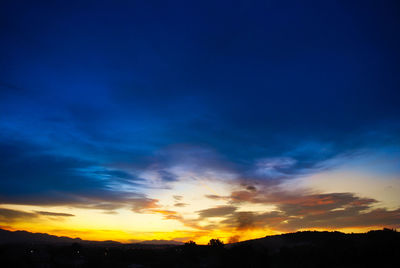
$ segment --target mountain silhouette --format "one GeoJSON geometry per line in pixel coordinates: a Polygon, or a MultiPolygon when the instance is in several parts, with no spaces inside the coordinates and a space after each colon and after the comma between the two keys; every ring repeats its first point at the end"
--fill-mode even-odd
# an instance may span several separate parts
{"type": "Polygon", "coordinates": [[[277,235],[234,243],[224,245],[221,240],[217,247],[212,241],[220,241],[216,239],[211,239],[209,245],[198,245],[193,242],[182,245],[178,242],[166,240],[154,240],[137,243],[131,243],[125,244],[112,241],[89,241],[76,238],[61,237],[39,233],[32,233],[24,231],[8,231],[0,229],[0,267],[167,267],[175,268],[188,267],[194,268],[207,267],[225,268],[238,267],[265,267],[298,267],[311,268],[330,267],[334,268],[347,267],[373,268],[377,267],[394,268],[400,267],[400,235],[396,230],[386,229],[361,233],[352,233],[307,231],[277,235]]]}
{"type": "Polygon", "coordinates": [[[74,243],[89,244],[99,244],[97,243],[106,244],[120,244],[119,242],[113,241],[95,241],[83,240],[79,238],[73,238],[61,236],[50,235],[46,233],[34,233],[26,231],[11,231],[0,229],[0,244],[70,244],[74,243]]]}
{"type": "MultiPolygon", "coordinates": [[[[118,245],[122,245],[122,243],[110,240],[104,241],[97,241],[83,240],[79,238],[72,238],[64,236],[58,236],[52,235],[45,233],[34,233],[26,231],[11,231],[0,229],[0,244],[70,244],[74,243],[87,244],[94,244],[111,245],[113,244],[118,245]]],[[[169,245],[169,246],[173,245],[176,246],[185,244],[182,242],[172,240],[150,240],[134,243],[130,243],[128,244],[147,245],[159,245],[169,245]]]]}

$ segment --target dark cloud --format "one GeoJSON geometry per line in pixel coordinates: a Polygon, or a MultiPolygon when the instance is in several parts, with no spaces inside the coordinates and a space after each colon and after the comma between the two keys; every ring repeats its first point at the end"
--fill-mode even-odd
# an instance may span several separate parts
{"type": "Polygon", "coordinates": [[[0,203],[39,205],[63,205],[109,211],[124,207],[130,207],[137,211],[144,207],[148,207],[150,203],[154,203],[157,201],[147,198],[142,194],[136,192],[120,190],[117,186],[122,184],[134,187],[140,179],[122,170],[112,169],[99,166],[96,162],[70,157],[48,153],[45,148],[31,144],[19,143],[1,143],[0,148],[0,158],[4,159],[0,164],[0,171],[2,175],[0,179],[0,203]]]}
{"type": "Polygon", "coordinates": [[[360,211],[367,209],[373,204],[377,203],[375,199],[360,198],[351,193],[332,193],[330,194],[308,195],[280,201],[277,205],[279,209],[285,212],[286,214],[294,216],[303,215],[311,215],[316,214],[325,213],[334,209],[340,209],[349,208],[356,209],[360,211]]]}
{"type": "Polygon", "coordinates": [[[41,216],[47,216],[56,218],[71,217],[75,216],[75,215],[67,213],[58,213],[54,212],[42,211],[27,212],[19,210],[8,209],[4,208],[0,208],[0,222],[10,223],[15,222],[21,221],[24,222],[30,222],[40,217],[41,216]]]}
{"type": "Polygon", "coordinates": [[[220,207],[216,207],[197,211],[199,215],[200,218],[219,217],[222,217],[233,213],[237,208],[233,206],[218,206],[220,207]]]}
{"type": "Polygon", "coordinates": [[[258,189],[255,187],[256,186],[250,185],[246,187],[246,190],[251,191],[255,191],[258,189]]]}
{"type": "Polygon", "coordinates": [[[11,223],[18,221],[23,221],[28,222],[38,217],[38,214],[34,213],[32,213],[16,210],[1,208],[0,209],[0,222],[11,223]]]}
{"type": "Polygon", "coordinates": [[[377,209],[373,207],[379,202],[373,199],[359,197],[352,193],[307,194],[303,193],[268,192],[263,195],[261,192],[256,195],[246,191],[233,192],[231,197],[234,202],[244,202],[268,204],[272,204],[276,206],[276,210],[269,212],[248,212],[244,211],[236,212],[228,216],[220,223],[227,227],[234,228],[241,230],[245,229],[270,228],[282,231],[294,231],[299,229],[320,228],[326,228],[333,229],[337,228],[354,227],[383,226],[395,227],[399,226],[400,220],[400,210],[388,210],[383,208],[377,209]]]}
{"type": "Polygon", "coordinates": [[[279,224],[286,219],[286,216],[280,212],[276,211],[261,213],[257,212],[240,211],[242,212],[235,212],[220,223],[226,226],[226,227],[233,228],[240,230],[256,229],[268,227],[273,227],[279,224]]]}
{"type": "Polygon", "coordinates": [[[287,219],[287,223],[282,224],[278,227],[282,230],[293,231],[298,229],[325,228],[333,229],[351,227],[383,227],[398,228],[400,221],[400,209],[390,211],[386,209],[373,209],[368,212],[365,212],[365,207],[352,206],[338,210],[321,212],[319,213],[305,214],[300,217],[287,219]]]}
{"type": "Polygon", "coordinates": [[[56,217],[70,217],[75,216],[75,215],[67,213],[60,213],[44,211],[36,211],[34,212],[40,215],[56,217]]]}

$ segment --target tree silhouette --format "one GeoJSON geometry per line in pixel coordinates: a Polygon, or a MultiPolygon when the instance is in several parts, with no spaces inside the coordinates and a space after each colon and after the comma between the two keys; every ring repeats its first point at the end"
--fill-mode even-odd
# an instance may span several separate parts
{"type": "Polygon", "coordinates": [[[193,241],[191,240],[187,242],[183,245],[186,247],[194,247],[198,245],[193,241]]]}
{"type": "Polygon", "coordinates": [[[211,239],[208,244],[210,246],[216,248],[220,248],[224,246],[224,243],[219,239],[211,239]]]}

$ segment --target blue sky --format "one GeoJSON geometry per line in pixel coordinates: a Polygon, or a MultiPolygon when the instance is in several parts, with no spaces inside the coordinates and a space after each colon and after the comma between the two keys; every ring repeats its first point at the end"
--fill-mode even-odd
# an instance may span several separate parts
{"type": "MultiPolygon", "coordinates": [[[[114,210],[126,206],[128,202],[145,206],[161,198],[150,194],[155,189],[175,189],[176,183],[206,174],[216,181],[230,179],[234,185],[263,185],[290,185],[290,181],[337,169],[372,174],[377,182],[389,176],[398,183],[400,151],[399,58],[399,5],[394,1],[325,1],[321,2],[273,1],[210,1],[43,1],[39,3],[28,1],[3,1],[1,5],[0,96],[0,202],[5,205],[15,204],[49,206],[60,205],[114,210]],[[366,154],[381,160],[375,165],[367,165],[366,154]]],[[[349,191],[357,196],[359,189],[349,191]]]]}

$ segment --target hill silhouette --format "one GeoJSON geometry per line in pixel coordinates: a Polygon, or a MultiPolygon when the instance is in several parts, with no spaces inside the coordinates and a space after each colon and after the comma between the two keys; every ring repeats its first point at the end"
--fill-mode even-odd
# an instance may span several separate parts
{"type": "Polygon", "coordinates": [[[347,234],[339,232],[327,232],[307,231],[270,236],[225,245],[217,239],[211,239],[209,245],[197,245],[193,242],[182,245],[164,245],[172,241],[155,240],[144,243],[126,244],[110,241],[99,242],[82,240],[78,238],[59,237],[46,234],[38,234],[21,231],[12,232],[0,229],[0,267],[195,267],[307,267],[400,267],[400,235],[397,231],[390,229],[384,229],[357,234],[347,234]]]}
{"type": "Polygon", "coordinates": [[[0,244],[25,244],[23,243],[30,244],[69,244],[73,243],[92,244],[120,244],[119,242],[113,241],[95,241],[83,240],[79,238],[72,238],[64,236],[60,236],[50,235],[46,233],[34,233],[26,231],[11,231],[0,229],[0,244]]]}
{"type": "MultiPolygon", "coordinates": [[[[0,244],[64,244],[78,243],[82,244],[109,245],[122,245],[122,243],[115,241],[109,240],[103,241],[99,241],[83,240],[79,238],[72,238],[64,236],[58,236],[52,235],[45,233],[34,233],[26,231],[11,231],[5,230],[0,228],[0,244]]],[[[147,240],[147,241],[125,244],[128,245],[134,245],[141,246],[139,245],[160,246],[164,245],[169,246],[173,245],[175,246],[185,244],[182,242],[171,240],[147,240]]]]}

